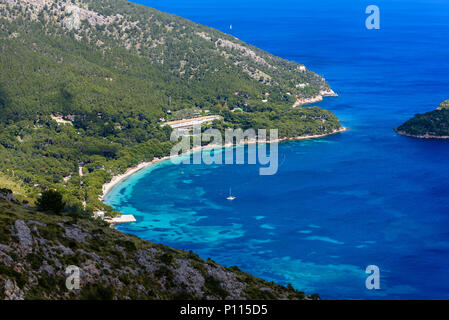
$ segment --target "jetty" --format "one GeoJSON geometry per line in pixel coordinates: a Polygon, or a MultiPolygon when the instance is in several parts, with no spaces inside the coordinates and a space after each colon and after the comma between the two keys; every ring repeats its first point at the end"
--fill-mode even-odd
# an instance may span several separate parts
{"type": "Polygon", "coordinates": [[[113,218],[106,218],[103,220],[111,224],[117,224],[128,223],[132,223],[137,221],[133,215],[121,215],[121,216],[113,218]]]}

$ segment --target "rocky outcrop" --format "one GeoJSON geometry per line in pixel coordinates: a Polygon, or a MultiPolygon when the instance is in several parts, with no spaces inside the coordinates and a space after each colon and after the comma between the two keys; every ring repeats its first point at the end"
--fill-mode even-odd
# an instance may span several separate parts
{"type": "Polygon", "coordinates": [[[338,94],[333,91],[332,89],[328,88],[321,90],[319,95],[307,98],[302,97],[298,97],[293,106],[293,108],[314,103],[319,102],[323,100],[323,97],[338,97],[338,94]]]}
{"type": "Polygon", "coordinates": [[[16,236],[18,237],[21,251],[22,255],[26,255],[32,251],[33,241],[31,234],[31,230],[30,229],[23,220],[16,220],[15,222],[16,236]]]}
{"type": "Polygon", "coordinates": [[[15,282],[8,279],[7,278],[4,282],[3,291],[4,289],[4,300],[24,300],[25,296],[23,292],[17,285],[15,282]]]}
{"type": "Polygon", "coordinates": [[[442,102],[438,108],[438,110],[447,109],[449,109],[449,100],[446,100],[442,102]]]}

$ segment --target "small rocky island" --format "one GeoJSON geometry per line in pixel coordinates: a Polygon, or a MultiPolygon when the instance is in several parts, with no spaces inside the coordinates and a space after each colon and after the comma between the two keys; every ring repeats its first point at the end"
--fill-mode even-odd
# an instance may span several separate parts
{"type": "Polygon", "coordinates": [[[432,111],[424,114],[418,114],[394,130],[399,134],[409,136],[417,138],[428,138],[449,139],[449,99],[441,103],[437,110],[432,111]]]}

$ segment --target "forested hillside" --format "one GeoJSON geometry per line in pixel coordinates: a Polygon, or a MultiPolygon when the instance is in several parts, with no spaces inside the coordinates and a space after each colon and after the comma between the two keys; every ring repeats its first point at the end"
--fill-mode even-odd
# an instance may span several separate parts
{"type": "Polygon", "coordinates": [[[424,114],[418,114],[414,117],[403,124],[396,129],[395,130],[400,134],[406,135],[419,138],[442,138],[449,139],[449,99],[441,103],[437,110],[432,111],[424,114]]]}
{"type": "Polygon", "coordinates": [[[172,144],[169,140],[171,128],[160,126],[161,121],[168,120],[178,111],[197,109],[201,114],[220,114],[225,120],[219,127],[268,128],[279,128],[282,136],[289,136],[329,133],[341,126],[332,113],[318,108],[291,108],[297,100],[332,94],[332,90],[323,78],[308,70],[302,65],[276,57],[226,34],[181,18],[123,0],[0,0],[0,179],[31,198],[47,187],[57,188],[64,194],[67,212],[87,213],[104,206],[98,199],[102,184],[110,180],[112,176],[139,162],[168,154],[172,144]]]}

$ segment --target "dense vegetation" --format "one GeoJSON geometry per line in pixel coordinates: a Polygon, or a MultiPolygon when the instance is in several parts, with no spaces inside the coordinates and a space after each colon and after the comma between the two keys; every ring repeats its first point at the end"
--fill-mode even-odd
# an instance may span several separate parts
{"type": "Polygon", "coordinates": [[[54,188],[63,194],[66,213],[88,214],[98,207],[113,211],[98,199],[103,184],[113,176],[140,162],[167,155],[174,143],[169,141],[171,128],[160,126],[161,121],[197,110],[202,114],[221,114],[225,120],[217,127],[268,128],[279,128],[281,137],[333,132],[341,126],[332,113],[318,108],[290,108],[297,97],[306,98],[318,95],[330,88],[324,79],[294,62],[283,60],[244,43],[233,37],[175,16],[122,0],[33,0],[0,0],[0,181],[23,195],[24,200],[32,202],[43,190],[54,188]],[[55,122],[56,117],[62,117],[66,124],[55,122]]]}
{"type": "MultiPolygon", "coordinates": [[[[277,107],[273,108],[267,107],[264,111],[244,112],[223,112],[225,122],[225,126],[233,128],[241,128],[245,130],[250,128],[257,129],[278,129],[280,137],[292,138],[294,137],[330,133],[341,128],[340,123],[333,113],[321,109],[316,107],[306,108],[277,107]]],[[[219,127],[218,122],[214,127],[219,127]]]]}
{"type": "Polygon", "coordinates": [[[449,100],[445,100],[447,101],[442,102],[438,109],[424,114],[418,114],[413,118],[409,120],[395,130],[399,133],[415,137],[428,138],[449,138],[449,100]]]}
{"type": "Polygon", "coordinates": [[[153,299],[316,299],[316,295],[308,296],[301,292],[259,279],[241,271],[238,267],[224,268],[211,260],[205,261],[193,253],[177,250],[145,241],[112,229],[100,220],[70,216],[62,216],[44,213],[1,199],[2,192],[0,189],[0,299],[153,299]],[[66,286],[66,268],[71,265],[80,267],[80,288],[69,291],[66,286]]]}
{"type": "Polygon", "coordinates": [[[60,214],[63,210],[65,205],[64,204],[62,194],[54,190],[47,190],[43,192],[42,193],[40,197],[36,202],[38,210],[46,212],[51,212],[55,214],[60,214]]]}

